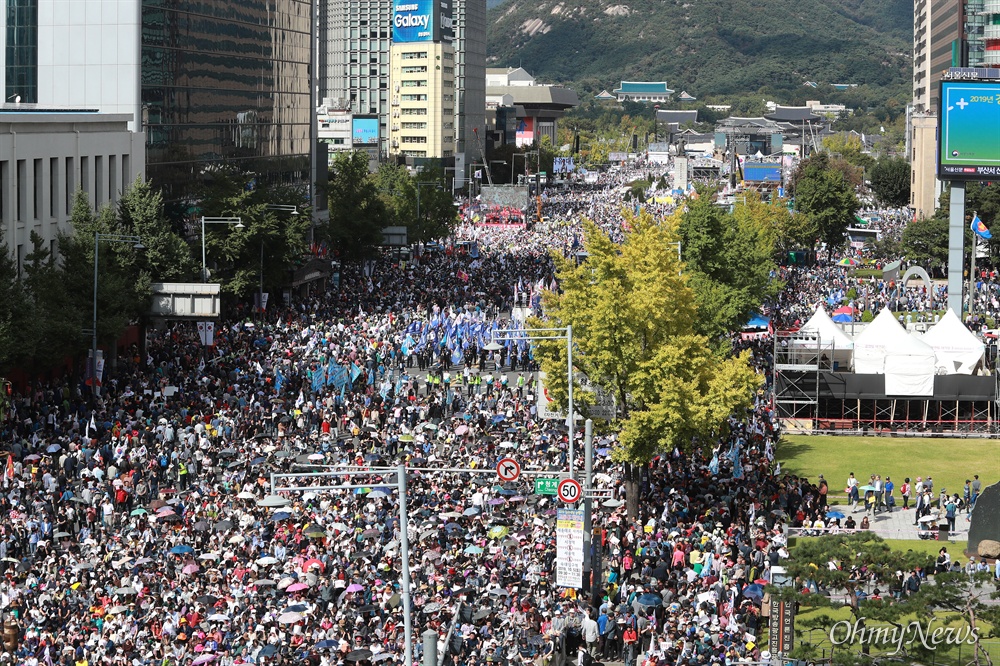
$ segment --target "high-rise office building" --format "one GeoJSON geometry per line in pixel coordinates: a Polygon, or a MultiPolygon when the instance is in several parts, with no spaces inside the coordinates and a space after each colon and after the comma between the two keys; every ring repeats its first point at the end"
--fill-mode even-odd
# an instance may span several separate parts
{"type": "Polygon", "coordinates": [[[336,105],[358,115],[377,116],[379,120],[379,148],[382,155],[388,154],[389,87],[389,49],[392,25],[392,0],[319,0],[318,37],[318,55],[319,67],[318,82],[320,99],[344,100],[336,105]]]}
{"type": "MultiPolygon", "coordinates": [[[[942,186],[936,177],[936,140],[940,82],[944,73],[951,67],[987,67],[993,59],[1000,64],[1000,44],[995,57],[990,51],[989,35],[995,34],[992,19],[988,13],[992,7],[1000,8],[999,0],[915,0],[914,11],[913,98],[911,111],[908,115],[907,142],[911,167],[911,207],[918,218],[933,215],[942,186]]],[[[995,33],[1000,39],[1000,28],[995,33]]]]}
{"type": "Polygon", "coordinates": [[[984,14],[984,0],[923,0],[915,5],[915,38],[919,20],[925,27],[929,65],[928,89],[929,105],[926,110],[937,112],[939,82],[944,72],[951,67],[978,67],[983,65],[985,51],[984,28],[986,20],[984,14]]]}
{"type": "Polygon", "coordinates": [[[473,130],[477,129],[481,138],[485,136],[486,83],[486,33],[487,25],[486,0],[454,0],[454,28],[456,107],[456,155],[455,174],[459,181],[466,172],[465,164],[483,160],[473,130]]]}
{"type": "Polygon", "coordinates": [[[86,108],[104,113],[129,113],[131,130],[146,132],[146,174],[174,202],[190,201],[198,180],[225,164],[240,169],[258,182],[275,181],[312,183],[310,167],[316,129],[312,86],[313,20],[311,0],[0,0],[4,4],[3,45],[0,70],[5,98],[54,107],[86,108]]]}
{"type": "Polygon", "coordinates": [[[456,90],[455,85],[455,57],[452,43],[453,35],[452,5],[450,0],[393,0],[393,25],[390,50],[390,99],[389,154],[406,158],[408,163],[416,165],[426,159],[453,160],[455,147],[456,90]]]}
{"type": "Polygon", "coordinates": [[[308,0],[143,0],[141,104],[147,139],[147,175],[171,194],[181,196],[191,178],[221,163],[233,166],[257,181],[311,182],[310,163],[315,127],[312,94],[312,3],[308,0]]]}
{"type": "MultiPolygon", "coordinates": [[[[390,53],[394,13],[392,0],[319,0],[319,98],[346,99],[351,111],[356,114],[379,116],[379,146],[384,158],[395,152],[388,139],[392,129],[390,53]]],[[[455,147],[451,149],[456,164],[478,153],[471,128],[481,128],[485,115],[485,75],[486,9],[485,0],[456,0],[453,6],[449,0],[436,0],[436,11],[444,11],[443,40],[451,43],[454,56],[453,75],[454,96],[452,125],[455,147]]],[[[435,3],[430,0],[416,0],[415,4],[426,2],[429,9],[435,3]]]]}

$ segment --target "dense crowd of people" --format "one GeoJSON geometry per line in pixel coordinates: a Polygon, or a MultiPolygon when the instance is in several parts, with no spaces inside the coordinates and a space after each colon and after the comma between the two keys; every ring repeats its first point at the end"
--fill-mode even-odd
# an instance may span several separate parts
{"type": "MultiPolygon", "coordinates": [[[[0,662],[28,666],[306,664],[405,664],[405,609],[411,610],[414,663],[422,661],[427,631],[443,663],[561,665],[593,658],[648,664],[732,664],[771,658],[760,644],[762,588],[785,551],[784,518],[813,510],[820,498],[816,486],[774,468],[778,431],[763,387],[752,409],[732,416],[728,436],[709,448],[661,455],[643,470],[638,498],[627,498],[620,466],[610,462],[614,437],[600,437],[594,447],[594,486],[604,494],[594,502],[593,575],[574,588],[556,585],[556,498],[534,493],[533,479],[585,467],[582,432],[571,445],[564,425],[538,417],[536,365],[524,340],[507,340],[496,332],[519,327],[513,311],[536,305],[539,292],[554,285],[550,248],[571,252],[581,243],[581,215],[621,238],[622,186],[638,175],[663,176],[662,167],[604,175],[595,186],[548,197],[549,222],[524,230],[463,223],[450,246],[425,249],[406,262],[386,256],[364,267],[344,265],[339,289],[273,309],[260,322],[228,321],[215,332],[214,344],[205,347],[192,324],[175,324],[151,334],[147,348],[121,356],[98,392],[71,376],[19,388],[12,397],[0,434],[9,447],[0,502],[0,599],[5,645],[0,662]],[[516,482],[500,483],[493,468],[507,455],[519,459],[525,473],[516,482]],[[406,516],[400,517],[396,466],[406,465],[406,516]],[[404,545],[408,551],[409,587],[404,579],[404,545]],[[628,516],[628,501],[637,499],[638,515],[628,516]],[[494,339],[504,343],[500,352],[485,348],[494,339]]],[[[800,319],[815,302],[846,286],[831,269],[816,268],[782,274],[789,283],[775,309],[800,319]]],[[[769,379],[769,345],[751,340],[733,344],[753,350],[755,366],[769,379]]]]}

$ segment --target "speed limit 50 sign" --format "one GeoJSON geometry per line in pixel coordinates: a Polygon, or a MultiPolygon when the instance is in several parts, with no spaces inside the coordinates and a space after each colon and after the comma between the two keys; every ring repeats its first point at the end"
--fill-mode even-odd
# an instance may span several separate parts
{"type": "Polygon", "coordinates": [[[557,496],[559,500],[565,503],[570,504],[577,502],[582,496],[582,488],[580,483],[574,479],[565,479],[559,482],[557,489],[557,496]]]}

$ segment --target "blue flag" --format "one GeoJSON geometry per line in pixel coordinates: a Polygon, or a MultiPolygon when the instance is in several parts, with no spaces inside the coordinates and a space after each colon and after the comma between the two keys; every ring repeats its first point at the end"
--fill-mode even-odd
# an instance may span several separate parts
{"type": "Polygon", "coordinates": [[[971,229],[977,236],[988,240],[992,238],[992,235],[990,231],[980,219],[977,213],[974,213],[974,217],[971,224],[971,229]]]}
{"type": "Polygon", "coordinates": [[[321,392],[325,383],[325,372],[321,365],[313,372],[311,385],[313,392],[321,392]]]}
{"type": "Polygon", "coordinates": [[[711,461],[708,466],[709,470],[713,476],[718,474],[720,461],[719,460],[718,452],[715,452],[711,461]]]}

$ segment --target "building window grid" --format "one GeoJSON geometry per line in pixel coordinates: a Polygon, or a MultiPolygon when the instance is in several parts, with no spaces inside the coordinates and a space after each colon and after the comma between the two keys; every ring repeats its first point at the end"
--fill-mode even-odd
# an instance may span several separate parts
{"type": "Polygon", "coordinates": [[[38,103],[37,63],[38,59],[38,0],[6,0],[5,70],[5,100],[18,97],[22,103],[38,103]]]}

